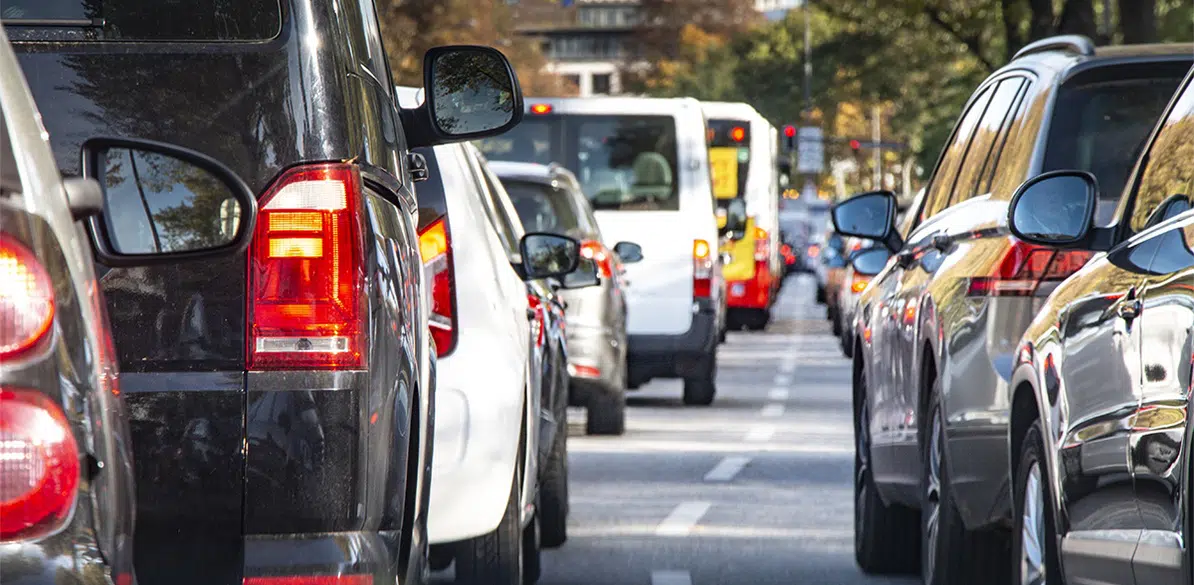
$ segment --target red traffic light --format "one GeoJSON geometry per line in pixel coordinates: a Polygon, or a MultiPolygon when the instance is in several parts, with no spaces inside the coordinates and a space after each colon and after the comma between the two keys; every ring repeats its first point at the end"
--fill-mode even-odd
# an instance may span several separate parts
{"type": "Polygon", "coordinates": [[[789,138],[795,137],[796,133],[796,128],[792,125],[785,125],[783,129],[784,135],[789,138]]]}
{"type": "Polygon", "coordinates": [[[855,139],[851,139],[849,142],[849,145],[851,149],[856,151],[860,149],[861,148],[861,144],[859,140],[855,139]]]}

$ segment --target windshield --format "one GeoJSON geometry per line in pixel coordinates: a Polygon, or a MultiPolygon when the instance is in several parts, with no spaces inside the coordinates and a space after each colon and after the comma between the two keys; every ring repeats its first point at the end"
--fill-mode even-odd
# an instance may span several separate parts
{"type": "Polygon", "coordinates": [[[566,192],[554,189],[542,183],[503,179],[503,183],[526,232],[546,232],[572,235],[579,226],[579,220],[576,212],[573,208],[566,192]]]}
{"type": "Polygon", "coordinates": [[[1043,171],[1073,169],[1091,172],[1097,179],[1099,198],[1096,208],[1095,222],[1099,225],[1107,225],[1111,222],[1127,178],[1160,114],[1181,81],[1180,77],[1118,81],[1084,85],[1063,90],[1059,93],[1046,151],[1043,171]]]}

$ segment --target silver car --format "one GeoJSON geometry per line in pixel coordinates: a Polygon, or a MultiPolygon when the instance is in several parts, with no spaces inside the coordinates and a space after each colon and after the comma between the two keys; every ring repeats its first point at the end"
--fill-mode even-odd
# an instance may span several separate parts
{"type": "Polygon", "coordinates": [[[642,260],[641,248],[637,244],[621,242],[611,248],[604,242],[593,212],[574,175],[562,166],[493,161],[488,164],[504,185],[527,232],[550,232],[574,237],[582,242],[582,258],[597,272],[601,282],[599,286],[579,289],[559,289],[559,293],[566,303],[566,330],[570,384],[569,401],[572,405],[588,407],[586,433],[616,435],[625,431],[626,348],[626,316],[624,264],[642,260]]]}

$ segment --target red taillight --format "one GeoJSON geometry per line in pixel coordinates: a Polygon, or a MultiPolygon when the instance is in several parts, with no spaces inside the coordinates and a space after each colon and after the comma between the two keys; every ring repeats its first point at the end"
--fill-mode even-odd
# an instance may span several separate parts
{"type": "Polygon", "coordinates": [[[712,297],[712,281],[713,265],[712,250],[708,242],[704,240],[696,239],[693,246],[693,295],[695,299],[708,298],[712,297]]]}
{"type": "Polygon", "coordinates": [[[372,575],[361,575],[328,575],[306,576],[282,576],[246,577],[242,580],[243,585],[373,585],[372,575]]]}
{"type": "Polygon", "coordinates": [[[584,258],[593,260],[597,265],[602,278],[610,278],[613,272],[612,263],[612,257],[608,250],[599,242],[590,240],[582,243],[580,254],[584,258]]]}
{"type": "Polygon", "coordinates": [[[535,104],[530,107],[530,112],[534,114],[541,115],[548,114],[552,112],[552,106],[549,104],[535,104]]]}
{"type": "Polygon", "coordinates": [[[357,369],[365,367],[363,236],[360,221],[363,206],[359,171],[351,164],[332,163],[302,166],[284,172],[261,199],[258,221],[249,255],[249,277],[247,363],[249,369],[357,369]]]}
{"type": "Polygon", "coordinates": [[[55,312],[55,303],[52,284],[48,273],[32,252],[13,238],[5,234],[0,234],[0,359],[12,359],[36,346],[49,332],[55,312]]]}
{"type": "Polygon", "coordinates": [[[10,540],[33,536],[67,517],[73,505],[79,481],[79,452],[69,424],[60,408],[42,393],[31,390],[0,389],[0,540],[10,540]]]}
{"type": "Polygon", "coordinates": [[[1010,238],[1010,246],[992,276],[970,278],[968,292],[968,296],[1033,296],[1042,282],[1051,281],[1061,281],[1081,269],[1094,253],[1084,250],[1057,250],[1033,245],[1010,238]]]}
{"type": "Polygon", "coordinates": [[[568,367],[570,374],[575,377],[590,378],[599,378],[601,375],[601,370],[596,367],[584,365],[570,365],[568,367]]]}
{"type": "Polygon", "coordinates": [[[740,142],[744,140],[745,136],[745,129],[742,127],[732,127],[730,134],[731,139],[736,142],[740,142]]]}
{"type": "Polygon", "coordinates": [[[546,323],[546,308],[542,306],[542,303],[539,297],[533,293],[528,293],[527,299],[528,301],[528,307],[534,311],[535,317],[532,323],[532,334],[535,339],[536,348],[544,346],[546,323]]]}
{"type": "Polygon", "coordinates": [[[446,222],[446,217],[441,217],[425,227],[420,233],[420,250],[429,284],[431,288],[432,306],[429,318],[429,327],[437,348],[437,356],[442,357],[447,355],[454,349],[456,342],[456,324],[454,300],[454,284],[451,242],[446,222]]]}
{"type": "Polygon", "coordinates": [[[861,293],[868,286],[869,282],[869,278],[854,276],[851,283],[851,291],[856,294],[861,293]]]}
{"type": "Polygon", "coordinates": [[[770,244],[768,231],[762,228],[755,227],[755,245],[754,258],[756,262],[762,262],[768,259],[770,252],[770,244]]]}

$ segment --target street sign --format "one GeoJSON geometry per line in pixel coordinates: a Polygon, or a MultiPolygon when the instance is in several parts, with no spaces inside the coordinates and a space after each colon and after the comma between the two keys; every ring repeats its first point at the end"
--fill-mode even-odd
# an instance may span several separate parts
{"type": "Polygon", "coordinates": [[[822,130],[818,127],[802,127],[798,129],[797,166],[797,172],[804,174],[818,174],[824,171],[824,150],[822,130]]]}

